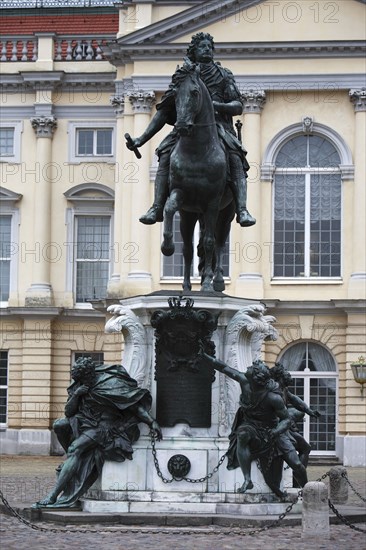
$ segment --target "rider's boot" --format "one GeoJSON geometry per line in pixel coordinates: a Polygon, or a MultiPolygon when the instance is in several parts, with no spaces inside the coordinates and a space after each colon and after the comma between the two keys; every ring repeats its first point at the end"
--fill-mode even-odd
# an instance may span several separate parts
{"type": "Polygon", "coordinates": [[[237,216],[236,217],[236,221],[243,227],[248,227],[253,225],[256,223],[256,219],[250,214],[246,207],[247,189],[246,177],[243,170],[241,158],[236,155],[230,155],[231,189],[234,196],[237,216]]]}
{"type": "Polygon", "coordinates": [[[152,225],[158,222],[163,222],[163,212],[165,204],[168,194],[168,183],[169,165],[165,168],[165,162],[162,156],[159,162],[159,167],[156,175],[155,184],[155,192],[153,205],[149,209],[144,215],[139,218],[140,222],[147,225],[152,225]]]}
{"type": "Polygon", "coordinates": [[[142,215],[139,219],[140,222],[147,225],[152,225],[156,223],[157,222],[162,222],[163,220],[163,210],[164,206],[158,203],[153,202],[153,204],[146,213],[147,214],[142,215]]]}
{"type": "Polygon", "coordinates": [[[242,208],[237,211],[236,221],[243,227],[248,227],[253,225],[256,223],[256,219],[252,216],[251,215],[247,209],[248,208],[242,208]]]}

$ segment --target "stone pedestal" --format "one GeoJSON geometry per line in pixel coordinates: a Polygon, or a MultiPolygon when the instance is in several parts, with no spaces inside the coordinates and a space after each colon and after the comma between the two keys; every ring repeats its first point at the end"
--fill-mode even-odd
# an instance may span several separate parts
{"type": "Polygon", "coordinates": [[[313,537],[325,539],[329,539],[330,536],[329,525],[328,488],[323,482],[310,482],[305,485],[303,492],[302,525],[302,538],[306,538],[310,539],[313,537]]]}
{"type": "MultiPolygon", "coordinates": [[[[204,428],[193,428],[184,422],[168,428],[163,427],[163,440],[156,443],[156,458],[159,468],[154,461],[148,427],[141,424],[141,437],[134,447],[133,460],[122,463],[106,462],[101,477],[83,501],[83,509],[89,511],[190,512],[214,512],[220,504],[229,513],[234,513],[238,504],[267,504],[277,500],[265,483],[256,463],[252,462],[252,475],[254,488],[243,496],[234,492],[243,484],[243,476],[240,468],[230,472],[226,467],[226,458],[216,471],[216,467],[228,448],[228,436],[239,402],[240,388],[238,383],[217,372],[212,387],[211,426],[204,428]],[[168,461],[175,455],[183,455],[190,461],[190,470],[184,477],[197,481],[173,481],[168,469],[168,461]]],[[[220,294],[191,293],[186,293],[194,302],[193,309],[208,311],[219,315],[217,328],[212,336],[216,349],[216,357],[224,361],[232,367],[244,371],[260,356],[262,343],[266,339],[276,339],[277,334],[272,325],[274,318],[266,315],[264,305],[256,301],[231,297],[220,294]]],[[[153,399],[152,415],[156,418],[158,403],[156,397],[154,330],[150,322],[152,314],[157,310],[169,310],[168,298],[181,293],[158,292],[149,295],[123,299],[119,304],[110,306],[108,310],[112,317],[106,324],[106,332],[123,332],[125,344],[122,363],[132,377],[151,392],[153,399]]],[[[288,487],[292,471],[286,470],[283,483],[288,487]]]]}

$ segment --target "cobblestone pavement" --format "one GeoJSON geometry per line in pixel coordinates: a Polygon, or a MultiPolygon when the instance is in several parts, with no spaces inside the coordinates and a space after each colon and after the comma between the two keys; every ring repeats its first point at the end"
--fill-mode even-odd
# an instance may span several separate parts
{"type": "MultiPolygon", "coordinates": [[[[214,526],[187,528],[147,526],[139,527],[110,526],[94,524],[82,526],[58,526],[48,523],[37,523],[37,526],[45,528],[46,532],[34,530],[13,517],[0,515],[0,541],[2,550],[30,550],[48,547],[54,550],[85,548],[89,550],[105,548],[109,550],[138,550],[146,546],[150,550],[243,550],[262,550],[265,546],[270,550],[286,550],[296,546],[296,550],[346,550],[351,549],[366,550],[366,534],[354,530],[345,525],[330,525],[330,539],[321,538],[305,539],[301,538],[301,526],[283,526],[252,534],[248,534],[261,528],[249,528],[238,533],[236,529],[214,526]]],[[[55,481],[54,469],[63,460],[58,457],[31,457],[19,456],[15,457],[3,456],[0,463],[1,483],[0,487],[10,504],[24,506],[44,496],[55,481]]],[[[347,471],[349,480],[359,493],[364,496],[366,491],[365,472],[364,468],[349,468],[347,471]]],[[[316,480],[330,469],[325,466],[310,466],[308,470],[309,480],[316,480]]],[[[348,504],[364,507],[365,503],[350,489],[348,504]]],[[[366,524],[357,524],[357,528],[366,529],[366,524]]]]}

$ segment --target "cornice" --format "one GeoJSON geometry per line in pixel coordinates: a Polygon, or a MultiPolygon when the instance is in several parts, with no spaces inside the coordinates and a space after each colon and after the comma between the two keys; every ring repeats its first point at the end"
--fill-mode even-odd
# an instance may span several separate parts
{"type": "MultiPolygon", "coordinates": [[[[282,42],[222,43],[215,44],[215,58],[220,60],[233,59],[279,59],[322,58],[350,58],[364,57],[366,52],[366,43],[361,40],[345,40],[343,41],[316,41],[282,42]]],[[[115,40],[103,47],[103,53],[108,61],[115,66],[124,65],[135,61],[146,60],[160,61],[167,60],[182,60],[186,52],[188,43],[173,43],[125,44],[115,40]]]]}
{"type": "Polygon", "coordinates": [[[13,205],[17,202],[20,201],[23,195],[12,191],[3,187],[0,190],[0,205],[1,203],[13,205]]]}
{"type": "MultiPolygon", "coordinates": [[[[333,93],[345,90],[348,92],[353,89],[361,89],[366,86],[366,76],[362,73],[356,74],[306,74],[244,75],[236,74],[235,78],[241,94],[253,90],[264,90],[269,97],[272,92],[311,91],[315,94],[328,93],[330,98],[333,93]]],[[[135,76],[122,80],[115,80],[115,73],[89,73],[74,75],[75,74],[66,75],[56,88],[58,92],[68,91],[76,93],[89,90],[94,91],[107,92],[114,96],[122,96],[127,93],[135,90],[147,92],[152,90],[156,92],[162,92],[167,89],[171,80],[171,75],[157,75],[135,76]]],[[[31,86],[29,82],[25,83],[21,75],[3,74],[0,79],[3,92],[11,94],[20,93],[33,93],[38,86],[31,86]]],[[[80,109],[80,116],[89,116],[91,111],[95,113],[96,106],[104,112],[96,114],[104,117],[112,114],[112,108],[108,106],[89,105],[85,106],[59,106],[55,103],[54,108],[55,115],[59,118],[64,118],[71,113],[73,117],[75,109],[80,109]]],[[[10,119],[16,117],[29,117],[34,115],[34,106],[13,106],[2,105],[2,118],[10,119]]]]}
{"type": "Polygon", "coordinates": [[[366,301],[361,299],[357,300],[346,299],[344,300],[314,301],[308,300],[289,301],[283,300],[265,300],[265,304],[269,313],[275,315],[283,314],[292,315],[313,315],[346,314],[354,313],[357,314],[365,315],[366,305],[366,301]]]}
{"type": "MultiPolygon", "coordinates": [[[[308,91],[314,91],[314,93],[326,92],[331,94],[337,91],[361,88],[366,84],[366,78],[364,73],[358,74],[310,74],[306,75],[302,74],[256,75],[246,75],[235,74],[235,80],[242,94],[252,89],[259,90],[263,90],[267,93],[274,92],[290,92],[295,90],[308,91]]],[[[168,88],[172,76],[148,75],[145,76],[136,76],[123,80],[116,80],[116,93],[121,95],[129,91],[136,90],[149,91],[147,90],[164,91],[168,88]]]]}
{"type": "Polygon", "coordinates": [[[114,88],[115,72],[71,73],[66,73],[63,71],[32,71],[28,72],[21,72],[17,74],[5,73],[1,74],[0,83],[1,89],[10,93],[12,92],[17,93],[21,90],[25,92],[32,92],[40,90],[64,90],[73,89],[76,91],[82,91],[92,88],[107,92],[113,92],[114,88]]]}

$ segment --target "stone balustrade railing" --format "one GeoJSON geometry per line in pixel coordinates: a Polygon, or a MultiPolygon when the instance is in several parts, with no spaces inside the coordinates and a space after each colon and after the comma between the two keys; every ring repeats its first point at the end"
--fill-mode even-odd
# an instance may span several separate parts
{"type": "Polygon", "coordinates": [[[7,37],[2,35],[0,43],[0,49],[1,53],[0,62],[33,62],[37,60],[38,46],[38,38],[34,36],[23,36],[19,37],[15,36],[7,37]]]}
{"type": "Polygon", "coordinates": [[[116,36],[112,35],[109,37],[104,36],[103,38],[88,36],[79,37],[75,38],[74,36],[57,36],[54,41],[55,46],[54,57],[54,61],[101,61],[105,59],[102,51],[103,45],[105,45],[116,36]]]}
{"type": "MultiPolygon", "coordinates": [[[[55,36],[54,41],[54,46],[53,61],[101,61],[105,59],[102,50],[104,45],[115,38],[115,35],[96,37],[85,35],[81,37],[69,36],[55,36]]],[[[0,62],[32,62],[37,61],[39,47],[40,36],[3,36],[0,41],[0,62]]]]}

